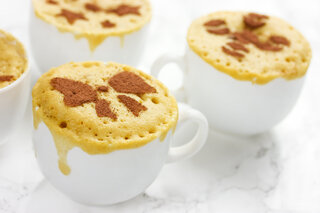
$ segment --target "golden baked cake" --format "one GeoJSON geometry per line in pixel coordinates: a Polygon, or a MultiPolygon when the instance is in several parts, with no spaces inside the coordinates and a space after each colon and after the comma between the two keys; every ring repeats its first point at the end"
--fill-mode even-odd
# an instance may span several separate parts
{"type": "Polygon", "coordinates": [[[247,12],[238,12],[225,11],[221,12],[216,12],[194,20],[189,29],[187,39],[190,48],[205,61],[216,69],[229,75],[236,79],[241,80],[251,81],[258,84],[265,84],[276,78],[283,78],[288,80],[298,78],[304,76],[310,63],[311,57],[311,50],[309,44],[303,35],[282,19],[276,17],[247,12]]]}
{"type": "Polygon", "coordinates": [[[7,86],[16,80],[26,71],[27,67],[28,64],[26,54],[23,45],[15,38],[10,34],[0,30],[0,89],[7,86]]]}
{"type": "Polygon", "coordinates": [[[124,36],[128,34],[139,30],[147,23],[148,23],[151,17],[151,8],[149,0],[67,0],[33,0],[34,11],[37,17],[48,23],[57,27],[62,32],[71,32],[78,38],[86,38],[89,42],[92,51],[109,36],[124,36]]]}
{"type": "Polygon", "coordinates": [[[137,148],[146,144],[157,138],[163,140],[170,129],[174,130],[178,116],[177,104],[174,98],[163,84],[154,78],[134,68],[116,63],[88,62],[70,63],[52,69],[40,77],[32,91],[34,123],[36,129],[40,122],[44,122],[53,135],[60,158],[59,165],[62,172],[67,175],[71,170],[66,163],[67,152],[75,146],[90,154],[101,154],[121,149],[137,148]]]}

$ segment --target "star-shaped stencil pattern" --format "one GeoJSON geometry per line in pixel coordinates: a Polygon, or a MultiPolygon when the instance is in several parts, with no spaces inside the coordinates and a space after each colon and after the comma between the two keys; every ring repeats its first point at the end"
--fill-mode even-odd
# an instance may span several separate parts
{"type": "Polygon", "coordinates": [[[119,7],[108,9],[105,11],[108,13],[114,13],[118,15],[118,16],[131,15],[129,14],[134,15],[141,15],[139,11],[140,7],[141,6],[133,6],[125,4],[122,4],[118,6],[119,7]]]}
{"type": "MultiPolygon", "coordinates": [[[[83,4],[84,9],[88,12],[91,13],[99,13],[114,14],[120,17],[128,15],[134,15],[139,16],[141,15],[140,10],[141,6],[126,4],[121,4],[117,6],[113,7],[105,8],[101,7],[97,2],[88,2],[83,4]]],[[[59,5],[59,2],[55,0],[45,0],[46,3],[52,6],[59,7],[61,12],[55,15],[57,17],[64,17],[70,25],[73,25],[76,21],[81,20],[90,22],[94,21],[88,19],[83,11],[78,11],[70,10],[59,5]]],[[[108,19],[104,19],[106,20],[100,21],[100,25],[104,28],[108,29],[109,28],[113,28],[117,26],[117,24],[113,22],[108,19]]]]}
{"type": "Polygon", "coordinates": [[[66,18],[68,22],[68,23],[72,25],[73,24],[78,20],[87,20],[87,19],[81,12],[79,13],[71,11],[66,9],[62,9],[60,13],[55,16],[61,16],[66,18]]]}

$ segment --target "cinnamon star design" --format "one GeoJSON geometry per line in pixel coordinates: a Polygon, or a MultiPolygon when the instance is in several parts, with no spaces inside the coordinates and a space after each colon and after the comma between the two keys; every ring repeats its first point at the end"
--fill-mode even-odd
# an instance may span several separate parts
{"type": "Polygon", "coordinates": [[[117,25],[113,23],[108,20],[104,20],[106,21],[101,22],[101,25],[105,28],[111,28],[116,26],[117,25]]]}
{"type": "Polygon", "coordinates": [[[81,13],[72,12],[72,11],[66,9],[62,9],[60,13],[55,16],[62,16],[66,18],[68,22],[68,23],[72,25],[75,21],[80,20],[87,20],[87,18],[81,13]]]}
{"type": "Polygon", "coordinates": [[[122,16],[131,14],[136,15],[141,15],[139,11],[140,7],[141,6],[131,6],[126,4],[122,4],[120,5],[116,8],[106,10],[107,13],[114,13],[118,15],[118,16],[122,16]]]}

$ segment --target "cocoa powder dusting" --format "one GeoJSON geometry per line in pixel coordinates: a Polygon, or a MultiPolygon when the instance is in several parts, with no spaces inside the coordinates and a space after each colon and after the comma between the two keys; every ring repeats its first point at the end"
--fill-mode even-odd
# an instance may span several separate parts
{"type": "Polygon", "coordinates": [[[75,21],[80,20],[87,20],[87,18],[81,13],[72,12],[72,11],[66,9],[62,9],[60,13],[55,16],[61,16],[66,18],[68,22],[68,23],[72,25],[75,21]]]}
{"type": "Polygon", "coordinates": [[[68,79],[59,77],[58,77],[51,79],[50,83],[53,88],[58,91],[64,95],[64,102],[66,106],[73,107],[80,106],[86,103],[92,102],[97,100],[97,92],[89,85],[81,82],[68,79]]]}
{"type": "Polygon", "coordinates": [[[240,43],[234,42],[230,42],[226,44],[229,46],[234,50],[241,50],[247,53],[250,51],[245,47],[245,46],[240,43]]]}
{"type": "Polygon", "coordinates": [[[286,46],[290,46],[290,41],[286,38],[282,36],[272,36],[268,39],[271,39],[269,40],[276,44],[281,44],[286,46]]]}
{"type": "Polygon", "coordinates": [[[236,40],[244,44],[248,44],[250,42],[243,36],[242,32],[235,32],[235,34],[234,32],[230,38],[234,40],[236,40]]]}
{"type": "Polygon", "coordinates": [[[248,15],[244,16],[243,20],[246,26],[252,29],[255,29],[263,26],[267,23],[265,23],[265,19],[268,19],[268,16],[258,14],[254,13],[249,13],[248,15]]]}
{"type": "Polygon", "coordinates": [[[146,107],[134,99],[130,97],[123,95],[119,95],[117,96],[119,100],[119,101],[125,105],[136,117],[138,117],[140,112],[142,111],[146,111],[147,109],[147,107],[146,107]]]}
{"type": "Polygon", "coordinates": [[[261,42],[260,42],[256,44],[255,44],[257,48],[262,49],[260,50],[273,51],[278,51],[282,50],[282,47],[274,46],[269,42],[268,41],[263,43],[261,42]]]}
{"type": "MultiPolygon", "coordinates": [[[[252,30],[260,27],[266,24],[265,21],[270,17],[254,13],[250,13],[242,18],[247,28],[242,31],[238,32],[233,32],[229,38],[233,39],[236,42],[228,42],[226,45],[233,49],[226,48],[228,47],[222,45],[222,51],[227,54],[239,58],[245,55],[237,51],[242,51],[249,54],[249,49],[245,47],[245,45],[251,43],[257,48],[261,50],[270,51],[279,51],[284,48],[280,45],[290,46],[290,41],[286,38],[282,36],[270,36],[267,41],[261,41],[257,35],[252,30]]],[[[230,33],[228,28],[216,28],[218,29],[206,28],[209,33],[219,34],[221,35],[230,33]]],[[[226,23],[222,20],[212,20],[205,23],[204,26],[218,26],[226,23]]]]}
{"type": "Polygon", "coordinates": [[[56,5],[58,4],[58,2],[54,0],[46,0],[46,3],[56,5]]]}
{"type": "Polygon", "coordinates": [[[272,45],[269,41],[263,42],[260,41],[257,35],[253,32],[246,30],[242,31],[244,32],[237,32],[233,33],[234,39],[244,44],[251,43],[255,45],[258,48],[262,50],[271,51],[278,51],[282,50],[282,47],[280,47],[272,45]]]}
{"type": "Polygon", "coordinates": [[[250,31],[246,30],[245,30],[241,32],[236,32],[233,34],[235,39],[236,40],[237,40],[242,43],[246,44],[251,43],[255,44],[259,43],[259,39],[257,35],[250,31]]]}
{"type": "Polygon", "coordinates": [[[225,21],[220,19],[213,19],[215,20],[211,20],[205,23],[204,22],[204,26],[210,27],[214,27],[219,26],[225,24],[225,21]]]}
{"type": "Polygon", "coordinates": [[[117,25],[113,23],[108,20],[104,20],[106,21],[101,22],[102,27],[107,28],[111,28],[116,26],[117,25]]]}
{"type": "Polygon", "coordinates": [[[110,107],[110,102],[109,102],[105,100],[101,99],[102,100],[97,100],[95,103],[95,109],[98,116],[99,117],[108,117],[114,120],[118,119],[117,118],[117,115],[114,113],[112,111],[110,107]]]}
{"type": "Polygon", "coordinates": [[[99,86],[98,88],[97,86],[97,91],[104,92],[108,92],[109,88],[106,86],[99,86]]]}
{"type": "Polygon", "coordinates": [[[122,16],[130,14],[136,15],[140,15],[139,8],[140,10],[140,6],[131,6],[126,4],[122,4],[120,5],[116,8],[106,10],[107,13],[114,13],[118,15],[118,16],[122,16]]]}
{"type": "Polygon", "coordinates": [[[148,84],[139,76],[133,73],[126,71],[121,72],[115,75],[111,78],[108,80],[110,86],[118,92],[123,93],[139,94],[152,93],[156,93],[156,89],[152,87],[148,84]]]}
{"type": "Polygon", "coordinates": [[[13,75],[0,75],[0,82],[10,81],[15,77],[13,75]]]}
{"type": "Polygon", "coordinates": [[[244,57],[244,55],[236,51],[231,50],[227,48],[224,46],[222,46],[222,51],[227,54],[232,56],[240,58],[244,57]]]}
{"type": "Polygon", "coordinates": [[[219,29],[207,29],[207,32],[213,34],[222,35],[229,34],[230,30],[227,28],[223,28],[219,29]]]}
{"type": "Polygon", "coordinates": [[[91,3],[86,3],[85,6],[86,9],[93,12],[98,12],[102,10],[98,5],[91,3]]]}
{"type": "Polygon", "coordinates": [[[249,13],[250,16],[257,19],[268,19],[269,17],[268,16],[256,13],[249,13]]]}
{"type": "Polygon", "coordinates": [[[67,123],[65,122],[61,122],[59,126],[61,127],[59,128],[66,128],[67,127],[67,123]]]}

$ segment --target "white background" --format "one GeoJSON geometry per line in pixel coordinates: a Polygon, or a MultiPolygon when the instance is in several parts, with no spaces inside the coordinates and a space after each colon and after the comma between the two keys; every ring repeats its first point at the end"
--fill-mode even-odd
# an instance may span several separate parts
{"type": "MultiPolygon", "coordinates": [[[[293,1],[289,0],[222,0],[154,0],[152,25],[143,62],[140,67],[147,72],[153,60],[161,54],[167,52],[182,54],[186,43],[186,31],[192,19],[217,10],[249,10],[278,16],[288,21],[303,33],[311,43],[313,58],[302,95],[292,113],[280,124],[271,131],[261,135],[246,139],[235,139],[225,138],[211,132],[207,143],[202,151],[195,157],[183,162],[165,166],[156,181],[147,189],[145,193],[130,201],[119,205],[101,208],[83,206],[72,202],[51,187],[43,178],[38,169],[32,149],[31,136],[32,124],[30,103],[27,112],[18,127],[10,142],[0,148],[0,212],[28,212],[33,213],[52,212],[67,213],[80,212],[179,212],[254,213],[306,213],[320,212],[320,60],[320,1],[314,0],[293,1]]],[[[26,0],[0,0],[0,28],[9,31],[19,38],[26,46],[30,55],[30,46],[28,40],[28,21],[30,2],[26,0]]],[[[179,73],[171,66],[161,77],[169,87],[177,87],[181,82],[179,73]]],[[[32,61],[32,73],[38,72],[32,61]]]]}

